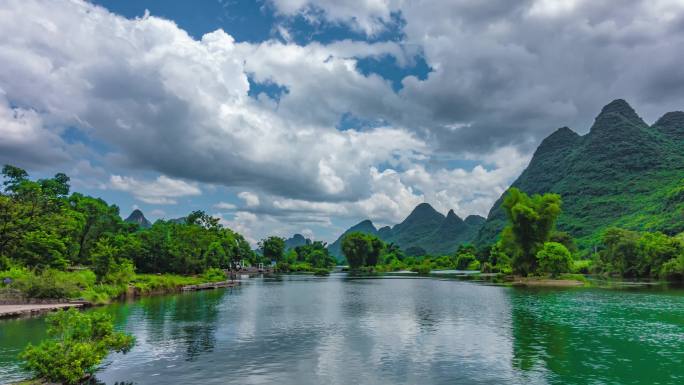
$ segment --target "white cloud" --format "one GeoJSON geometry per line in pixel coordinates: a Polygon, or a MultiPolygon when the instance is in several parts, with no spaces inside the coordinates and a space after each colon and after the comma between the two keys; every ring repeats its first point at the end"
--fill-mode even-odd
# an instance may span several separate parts
{"type": "Polygon", "coordinates": [[[266,235],[330,227],[336,218],[370,218],[379,223],[397,223],[418,203],[426,200],[444,213],[452,207],[460,215],[483,213],[524,167],[534,146],[557,126],[568,125],[580,131],[587,129],[601,105],[618,96],[630,99],[647,119],[684,105],[684,74],[679,53],[684,45],[684,2],[673,0],[628,0],[619,8],[611,1],[506,1],[370,0],[348,1],[270,0],[279,15],[302,15],[315,25],[321,18],[375,36],[388,29],[401,27],[402,41],[373,42],[345,41],[296,45],[283,25],[279,32],[286,42],[239,43],[223,31],[215,31],[195,40],[171,21],[150,17],[129,20],[82,1],[7,0],[0,3],[0,82],[0,160],[38,167],[53,167],[66,161],[71,166],[75,185],[98,189],[110,174],[108,187],[128,192],[144,203],[175,203],[179,197],[197,195],[213,184],[230,186],[241,192],[242,208],[221,201],[215,209],[237,211],[229,222],[254,240],[266,235]],[[432,71],[425,81],[411,76],[402,79],[403,90],[395,93],[389,80],[359,72],[358,58],[394,56],[401,67],[409,64],[416,53],[422,53],[432,71]],[[61,138],[67,126],[109,149],[99,160],[61,138]],[[265,95],[249,97],[250,78],[257,83],[273,83],[288,90],[276,101],[265,95]],[[382,123],[382,127],[338,131],[335,127],[346,112],[358,118],[382,123]],[[439,164],[437,158],[475,161],[475,167],[456,168],[439,164]],[[132,177],[136,170],[155,171],[165,176],[149,182],[132,177]],[[406,22],[395,25],[397,15],[406,22]]]}
{"type": "Polygon", "coordinates": [[[47,164],[64,162],[70,158],[65,149],[65,145],[59,135],[45,128],[45,123],[39,113],[32,109],[27,109],[10,106],[6,96],[0,85],[0,164],[14,163],[20,161],[20,166],[39,166],[47,164]]]}
{"type": "Polygon", "coordinates": [[[245,191],[240,193],[239,192],[238,197],[243,200],[248,207],[254,207],[259,206],[260,202],[259,198],[256,194],[249,192],[245,191]]]}
{"type": "Polygon", "coordinates": [[[237,206],[231,203],[223,202],[223,201],[214,205],[213,207],[217,209],[226,210],[234,210],[238,207],[237,206]]]}
{"type": "Polygon", "coordinates": [[[143,181],[127,176],[111,175],[109,183],[109,187],[115,190],[128,192],[133,195],[136,199],[149,204],[176,204],[177,202],[175,198],[200,195],[202,191],[196,185],[180,180],[170,178],[166,176],[162,175],[151,181],[143,181]]]}
{"type": "Polygon", "coordinates": [[[113,150],[109,158],[118,160],[120,167],[151,169],[170,176],[226,185],[250,184],[267,191],[310,199],[349,199],[367,194],[369,181],[361,176],[375,163],[395,159],[424,145],[405,129],[386,128],[361,132],[353,130],[342,132],[335,129],[336,122],[347,109],[364,116],[372,115],[373,106],[392,102],[392,92],[387,82],[376,76],[366,77],[359,73],[351,56],[377,55],[387,51],[401,56],[402,49],[395,43],[367,43],[341,42],[326,46],[315,44],[305,47],[268,42],[260,45],[236,44],[231,36],[220,30],[205,35],[198,42],[170,21],[154,17],[128,20],[85,2],[6,1],[0,5],[0,35],[21,37],[0,41],[0,83],[13,105],[29,106],[36,111],[34,120],[41,120],[45,128],[74,126],[90,137],[108,144],[113,150]],[[270,100],[249,98],[249,75],[257,81],[271,80],[289,87],[289,92],[276,108],[270,100]],[[376,140],[380,134],[387,137],[381,143],[376,140]],[[309,108],[312,101],[319,102],[317,108],[309,108]]]}

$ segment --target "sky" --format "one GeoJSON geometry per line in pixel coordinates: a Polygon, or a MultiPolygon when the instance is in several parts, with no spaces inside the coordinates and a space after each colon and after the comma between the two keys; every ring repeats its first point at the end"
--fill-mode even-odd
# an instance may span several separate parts
{"type": "Polygon", "coordinates": [[[627,100],[649,124],[668,111],[684,109],[684,0],[209,0],[196,2],[161,0],[5,0],[0,3],[0,163],[22,167],[38,178],[65,171],[71,178],[72,190],[103,198],[119,206],[124,217],[139,207],[149,219],[176,218],[201,208],[254,243],[268,235],[290,236],[295,233],[330,242],[349,226],[369,217],[376,225],[397,224],[418,204],[426,201],[445,214],[451,208],[461,217],[473,214],[486,216],[492,204],[525,168],[539,142],[559,127],[567,126],[581,134],[586,133],[602,106],[619,97],[627,100]]]}

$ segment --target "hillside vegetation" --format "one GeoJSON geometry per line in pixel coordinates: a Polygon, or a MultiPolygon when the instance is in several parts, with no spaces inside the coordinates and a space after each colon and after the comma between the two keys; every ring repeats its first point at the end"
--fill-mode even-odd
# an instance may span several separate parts
{"type": "MultiPolygon", "coordinates": [[[[564,207],[557,223],[558,230],[567,232],[575,238],[580,249],[589,250],[598,245],[605,230],[612,227],[641,231],[659,231],[671,236],[684,231],[684,112],[669,112],[649,127],[624,100],[615,100],[603,108],[588,134],[581,136],[566,127],[559,129],[543,141],[536,151],[528,167],[511,186],[529,194],[556,193],[563,197],[564,207]]],[[[494,243],[506,223],[501,197],[494,205],[475,242],[482,247],[494,243]]]]}
{"type": "Polygon", "coordinates": [[[471,215],[464,220],[457,216],[452,210],[445,216],[437,211],[428,203],[423,203],[418,205],[404,221],[392,227],[388,226],[378,229],[374,225],[370,220],[365,220],[347,230],[334,242],[329,247],[330,253],[341,260],[342,256],[341,243],[345,236],[356,232],[374,235],[386,243],[397,245],[409,255],[418,256],[426,254],[438,256],[455,253],[459,245],[466,244],[473,240],[485,219],[475,215],[471,215]]]}

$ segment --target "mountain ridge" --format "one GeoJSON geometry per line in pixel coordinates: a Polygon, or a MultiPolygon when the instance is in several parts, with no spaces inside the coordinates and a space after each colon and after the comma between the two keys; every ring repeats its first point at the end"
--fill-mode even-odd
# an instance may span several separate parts
{"type": "MultiPolygon", "coordinates": [[[[670,192],[684,185],[684,147],[680,142],[684,137],[684,112],[666,113],[652,125],[646,124],[626,101],[618,99],[602,108],[587,134],[581,136],[566,127],[557,130],[542,141],[533,156],[528,166],[511,185],[529,194],[552,192],[560,194],[563,199],[563,211],[558,222],[558,229],[569,233],[577,238],[580,246],[589,247],[596,244],[602,230],[613,225],[638,230],[656,230],[668,233],[675,233],[684,230],[684,202],[675,202],[674,210],[665,208],[670,192]]],[[[493,242],[505,225],[505,216],[501,207],[503,194],[493,206],[476,239],[476,244],[483,246],[493,242]]]]}
{"type": "Polygon", "coordinates": [[[329,252],[339,260],[343,259],[341,248],[341,240],[348,234],[352,232],[360,232],[375,235],[386,242],[396,244],[404,250],[422,250],[433,255],[453,254],[461,243],[467,243],[473,240],[486,218],[476,215],[470,215],[464,220],[457,216],[452,209],[445,216],[437,211],[429,203],[421,203],[415,207],[409,215],[401,222],[393,226],[385,226],[379,229],[368,219],[360,222],[346,230],[336,241],[329,245],[329,252]]]}

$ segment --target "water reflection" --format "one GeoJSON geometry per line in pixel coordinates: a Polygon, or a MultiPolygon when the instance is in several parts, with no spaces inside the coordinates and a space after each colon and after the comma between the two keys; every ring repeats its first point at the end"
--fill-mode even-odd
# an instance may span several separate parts
{"type": "MultiPolygon", "coordinates": [[[[113,355],[97,376],[100,382],[111,384],[121,381],[143,384],[322,384],[502,384],[683,383],[680,372],[684,354],[684,298],[681,291],[672,293],[593,290],[522,290],[449,280],[409,278],[377,279],[353,279],[334,274],[329,277],[286,277],[251,280],[240,288],[153,298],[103,308],[116,316],[118,326],[136,335],[139,344],[127,355],[113,355]]],[[[0,324],[0,337],[7,339],[7,330],[14,331],[13,341],[22,341],[41,324],[21,321],[16,324],[0,324]]],[[[0,344],[0,359],[8,361],[5,347],[0,344]]],[[[10,378],[0,371],[0,380],[10,378]]]]}
{"type": "Polygon", "coordinates": [[[651,292],[607,291],[569,289],[565,290],[513,290],[514,355],[513,366],[525,372],[540,374],[549,382],[567,384],[614,383],[627,384],[678,384],[684,382],[684,377],[680,370],[684,357],[684,300],[681,292],[677,295],[665,295],[651,292]]]}

